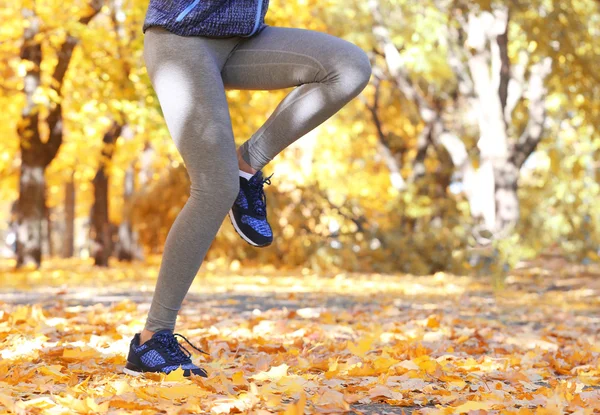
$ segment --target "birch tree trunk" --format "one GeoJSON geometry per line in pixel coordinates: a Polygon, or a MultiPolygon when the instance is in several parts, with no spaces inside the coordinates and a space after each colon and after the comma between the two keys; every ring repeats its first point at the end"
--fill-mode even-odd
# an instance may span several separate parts
{"type": "Polygon", "coordinates": [[[519,67],[515,72],[515,76],[511,75],[512,70],[507,48],[508,42],[509,10],[506,6],[490,12],[484,12],[478,15],[470,14],[466,29],[468,35],[467,44],[473,52],[467,60],[477,98],[478,118],[480,137],[478,144],[481,162],[478,172],[479,178],[477,188],[470,189],[470,204],[478,207],[477,211],[483,218],[486,229],[496,236],[503,236],[519,222],[519,201],[517,193],[520,168],[542,138],[545,118],[545,99],[547,92],[544,86],[544,79],[550,74],[552,62],[549,57],[531,66],[529,84],[525,85],[519,67]],[[529,118],[527,127],[520,138],[516,140],[509,135],[508,127],[515,106],[526,88],[529,104],[529,118]],[[493,197],[490,191],[480,191],[484,189],[493,189],[493,197]]]}
{"type": "MultiPolygon", "coordinates": [[[[522,165],[536,147],[543,135],[545,116],[545,100],[547,93],[543,82],[551,72],[552,62],[549,57],[529,66],[529,78],[526,82],[524,63],[512,67],[508,53],[508,31],[510,20],[510,11],[508,7],[497,7],[491,11],[470,12],[465,20],[465,10],[456,5],[434,0],[434,4],[445,14],[454,16],[458,25],[448,24],[448,62],[457,79],[457,94],[464,96],[469,104],[478,114],[479,138],[477,145],[479,152],[479,166],[476,170],[469,159],[469,153],[462,141],[443,121],[443,101],[425,94],[412,80],[399,49],[394,43],[381,8],[384,3],[379,0],[369,0],[368,5],[373,17],[373,32],[384,57],[388,76],[405,98],[414,103],[424,125],[418,144],[417,154],[413,163],[413,176],[408,180],[412,182],[425,174],[423,166],[430,145],[442,148],[447,152],[462,183],[474,218],[481,220],[483,228],[494,237],[503,236],[517,224],[519,219],[518,181],[522,165]],[[527,99],[529,116],[527,127],[517,139],[509,133],[513,111],[525,95],[527,99]]],[[[383,129],[374,118],[379,132],[383,129]]],[[[385,144],[380,134],[381,146],[385,144]]]]}

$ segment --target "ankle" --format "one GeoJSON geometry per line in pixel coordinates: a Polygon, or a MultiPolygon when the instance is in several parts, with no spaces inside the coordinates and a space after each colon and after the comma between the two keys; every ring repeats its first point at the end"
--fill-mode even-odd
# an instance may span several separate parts
{"type": "Polygon", "coordinates": [[[144,344],[147,341],[151,339],[155,332],[150,331],[145,329],[143,329],[140,335],[140,345],[144,344]]]}
{"type": "Polygon", "coordinates": [[[258,171],[254,169],[245,161],[240,152],[240,150],[238,147],[237,154],[239,170],[253,175],[258,171]]]}

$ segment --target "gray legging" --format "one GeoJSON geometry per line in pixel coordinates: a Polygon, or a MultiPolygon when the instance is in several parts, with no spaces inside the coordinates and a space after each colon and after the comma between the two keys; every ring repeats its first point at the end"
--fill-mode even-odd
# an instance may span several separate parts
{"type": "Polygon", "coordinates": [[[225,89],[273,90],[297,86],[284,98],[261,128],[240,148],[245,161],[256,170],[260,170],[282,150],[329,118],[363,90],[370,80],[371,65],[364,51],[352,43],[325,33],[303,29],[269,26],[253,37],[212,38],[179,36],[157,27],[147,29],[144,41],[144,58],[152,84],[156,92],[170,133],[187,169],[191,181],[190,196],[174,222],[167,236],[156,288],[146,324],[146,330],[174,329],[178,311],[224,218],[237,196],[239,188],[239,169],[225,89]]]}

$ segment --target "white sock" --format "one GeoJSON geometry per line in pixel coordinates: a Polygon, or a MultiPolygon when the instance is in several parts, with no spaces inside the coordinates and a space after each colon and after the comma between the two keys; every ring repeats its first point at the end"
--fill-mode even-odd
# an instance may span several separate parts
{"type": "Polygon", "coordinates": [[[239,175],[244,178],[248,180],[250,180],[253,176],[253,174],[245,172],[241,170],[239,170],[239,175]]]}

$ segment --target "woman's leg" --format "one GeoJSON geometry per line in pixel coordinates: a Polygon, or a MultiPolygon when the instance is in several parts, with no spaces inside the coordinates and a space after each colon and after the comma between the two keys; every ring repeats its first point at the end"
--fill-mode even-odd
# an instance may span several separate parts
{"type": "Polygon", "coordinates": [[[239,148],[239,153],[245,162],[255,170],[259,170],[290,144],[328,119],[362,91],[369,81],[371,73],[371,67],[368,57],[364,51],[352,43],[325,33],[303,29],[269,26],[254,37],[241,40],[227,61],[222,71],[225,88],[268,90],[298,86],[286,96],[259,130],[239,148]]]}
{"type": "Polygon", "coordinates": [[[239,185],[238,164],[228,106],[220,72],[229,54],[238,42],[238,38],[222,39],[211,39],[200,37],[181,37],[159,28],[151,28],[145,34],[144,57],[150,78],[159,100],[168,129],[183,160],[191,181],[190,196],[170,229],[166,241],[155,292],[141,342],[146,342],[152,333],[164,329],[173,330],[181,304],[226,214],[238,194],[239,185]]]}

